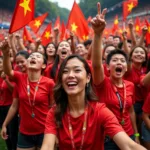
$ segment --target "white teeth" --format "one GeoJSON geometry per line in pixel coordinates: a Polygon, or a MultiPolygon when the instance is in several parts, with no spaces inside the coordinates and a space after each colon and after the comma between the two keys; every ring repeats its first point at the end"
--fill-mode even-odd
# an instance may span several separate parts
{"type": "Polygon", "coordinates": [[[76,85],[78,83],[74,82],[70,82],[66,84],[68,84],[68,86],[76,85]]]}

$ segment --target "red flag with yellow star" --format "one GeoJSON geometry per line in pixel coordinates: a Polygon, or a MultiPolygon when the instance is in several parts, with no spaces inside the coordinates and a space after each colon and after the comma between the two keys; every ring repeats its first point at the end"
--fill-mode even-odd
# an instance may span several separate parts
{"type": "Polygon", "coordinates": [[[32,36],[31,35],[27,29],[26,30],[26,26],[25,28],[24,26],[23,37],[24,42],[28,41],[33,42],[32,36]]]}
{"type": "Polygon", "coordinates": [[[51,22],[50,22],[47,27],[43,33],[41,37],[42,43],[45,47],[51,40],[50,37],[52,33],[51,30],[52,30],[52,26],[51,22]]]}
{"type": "Polygon", "coordinates": [[[114,24],[112,29],[112,33],[115,33],[119,28],[119,24],[118,15],[116,15],[114,20],[114,24]]]}
{"type": "Polygon", "coordinates": [[[58,16],[55,22],[54,27],[54,28],[58,28],[60,31],[60,17],[58,16]]]}
{"type": "Polygon", "coordinates": [[[141,31],[141,29],[140,26],[141,28],[140,21],[139,17],[136,17],[135,22],[135,31],[138,33],[142,32],[141,31]]]}
{"type": "Polygon", "coordinates": [[[38,17],[33,20],[28,24],[34,33],[37,33],[44,21],[48,14],[49,13],[46,13],[38,17]]]}
{"type": "Polygon", "coordinates": [[[71,11],[69,15],[67,26],[66,28],[72,32],[76,35],[83,40],[87,40],[88,38],[89,30],[87,22],[80,8],[76,2],[74,0],[74,3],[71,11]]]}
{"type": "Polygon", "coordinates": [[[124,1],[123,4],[123,20],[125,21],[127,17],[132,11],[132,9],[138,5],[138,0],[127,0],[129,1],[124,1]]]}
{"type": "Polygon", "coordinates": [[[33,20],[34,16],[34,0],[17,0],[16,6],[12,19],[9,31],[9,33],[12,33],[18,30],[26,25],[32,20],[33,20]]]}
{"type": "Polygon", "coordinates": [[[62,21],[61,28],[61,34],[60,39],[61,41],[65,39],[65,35],[66,29],[64,21],[62,21]]]}
{"type": "Polygon", "coordinates": [[[145,19],[145,23],[148,29],[147,33],[146,34],[146,45],[149,45],[150,43],[150,23],[146,20],[145,19]]]}

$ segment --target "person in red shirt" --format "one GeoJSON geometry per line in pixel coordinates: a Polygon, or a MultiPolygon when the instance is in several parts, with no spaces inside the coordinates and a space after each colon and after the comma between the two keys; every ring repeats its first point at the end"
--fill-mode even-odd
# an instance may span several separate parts
{"type": "MultiPolygon", "coordinates": [[[[57,82],[54,89],[54,97],[56,104],[48,113],[45,128],[45,134],[44,139],[41,150],[53,150],[57,136],[59,140],[59,149],[62,150],[70,149],[71,150],[76,149],[83,150],[103,150],[104,135],[107,134],[112,137],[119,147],[123,150],[127,149],[132,150],[132,149],[141,150],[145,148],[137,144],[129,138],[120,125],[113,113],[107,108],[106,108],[105,104],[99,103],[95,100],[95,95],[92,89],[92,83],[91,72],[89,67],[87,63],[81,56],[77,55],[71,55],[64,60],[60,67],[58,78],[57,82]]],[[[106,13],[106,8],[102,13],[96,16],[92,21],[92,25],[95,26],[100,25],[99,22],[104,23],[100,21],[102,16],[106,13]]],[[[100,3],[98,3],[98,9],[100,13],[100,3]]],[[[96,34],[93,41],[97,41],[96,34]]],[[[93,49],[98,48],[94,44],[93,49]]]]}
{"type": "Polygon", "coordinates": [[[70,55],[71,53],[71,48],[68,42],[67,41],[63,41],[59,43],[57,51],[57,55],[55,59],[54,63],[48,66],[47,67],[44,72],[44,75],[49,78],[54,80],[56,82],[59,69],[60,65],[66,57],[70,55]]]}
{"type": "Polygon", "coordinates": [[[27,61],[27,73],[23,73],[15,71],[13,71],[10,65],[9,55],[9,47],[8,43],[4,42],[1,46],[2,52],[3,50],[4,59],[3,64],[4,62],[4,70],[7,75],[16,82],[17,86],[19,90],[19,101],[13,101],[13,104],[16,105],[15,109],[11,109],[8,114],[3,126],[1,133],[2,134],[2,138],[7,139],[6,131],[6,127],[9,122],[13,117],[14,114],[19,110],[21,120],[20,121],[20,132],[18,136],[18,143],[17,145],[18,149],[22,150],[26,149],[26,150],[30,149],[40,148],[42,143],[44,130],[45,121],[47,113],[53,102],[53,96],[52,91],[54,84],[54,82],[50,79],[41,75],[43,69],[45,69],[46,65],[46,60],[44,56],[40,53],[39,52],[35,52],[31,53],[27,61]]]}
{"type": "MultiPolygon", "coordinates": [[[[134,139],[134,135],[136,136],[135,140],[139,143],[139,137],[137,137],[138,133],[137,129],[136,124],[135,114],[133,106],[134,102],[134,87],[133,83],[129,82],[130,81],[123,80],[123,76],[127,70],[127,57],[124,51],[120,50],[117,49],[110,52],[107,57],[107,67],[110,73],[110,77],[107,77],[104,72],[104,69],[102,61],[102,38],[103,32],[105,28],[106,23],[104,19],[103,18],[103,14],[101,19],[101,17],[97,17],[93,19],[92,26],[95,33],[95,39],[93,40],[92,59],[93,72],[92,72],[94,83],[99,101],[105,103],[108,108],[112,111],[117,118],[119,122],[122,126],[126,133],[133,139],[134,139]]],[[[105,148],[105,150],[109,149],[114,150],[118,150],[119,148],[113,141],[112,139],[108,139],[106,135],[105,148]]]]}
{"type": "MultiPolygon", "coordinates": [[[[7,115],[9,109],[11,105],[13,100],[12,97],[12,93],[15,86],[15,83],[9,80],[9,79],[5,74],[3,71],[3,58],[4,57],[0,56],[0,128],[2,128],[2,125],[7,115]]],[[[17,127],[17,116],[15,116],[13,120],[7,125],[7,133],[9,136],[7,140],[5,140],[6,144],[8,150],[16,149],[17,143],[17,136],[18,132],[17,127]]]]}
{"type": "Polygon", "coordinates": [[[45,126],[45,134],[44,139],[41,150],[53,150],[56,140],[56,136],[59,141],[59,149],[64,150],[68,149],[71,150],[75,149],[86,150],[104,150],[104,135],[106,134],[113,138],[114,140],[122,150],[130,149],[130,150],[134,149],[139,150],[145,149],[133,141],[127,136],[114,115],[104,104],[98,102],[93,91],[92,86],[91,72],[89,67],[87,63],[81,56],[77,55],[72,55],[67,57],[61,65],[58,76],[58,81],[55,86],[54,91],[54,97],[56,104],[48,113],[45,126]]]}

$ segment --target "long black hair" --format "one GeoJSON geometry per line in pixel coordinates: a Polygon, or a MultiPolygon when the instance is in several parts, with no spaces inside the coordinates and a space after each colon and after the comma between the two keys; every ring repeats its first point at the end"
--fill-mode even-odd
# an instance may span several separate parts
{"type": "MultiPolygon", "coordinates": [[[[84,67],[88,76],[89,73],[91,76],[91,71],[88,65],[88,64],[85,59],[78,55],[74,55],[76,54],[72,55],[71,55],[66,58],[62,63],[60,67],[56,84],[54,88],[54,97],[56,105],[55,115],[56,121],[56,123],[58,127],[62,127],[62,118],[67,109],[68,105],[68,98],[67,94],[64,89],[62,85],[62,77],[64,69],[67,63],[70,59],[76,58],[83,63],[84,67]]],[[[85,102],[90,101],[96,101],[98,100],[95,93],[94,92],[92,86],[92,77],[90,81],[88,84],[89,85],[85,87],[85,102]]]]}

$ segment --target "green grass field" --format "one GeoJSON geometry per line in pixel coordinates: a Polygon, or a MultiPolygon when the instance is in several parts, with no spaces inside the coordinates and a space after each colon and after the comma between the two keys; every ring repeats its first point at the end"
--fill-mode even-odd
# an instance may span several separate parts
{"type": "Polygon", "coordinates": [[[0,150],[7,150],[5,143],[5,142],[1,137],[0,135],[0,150]]]}

